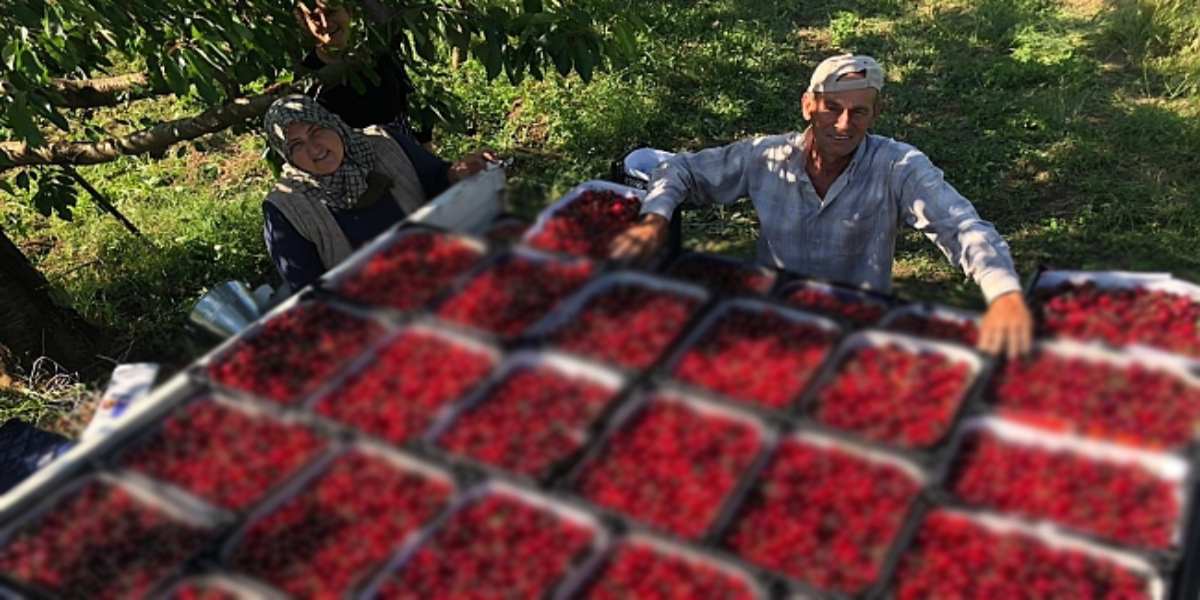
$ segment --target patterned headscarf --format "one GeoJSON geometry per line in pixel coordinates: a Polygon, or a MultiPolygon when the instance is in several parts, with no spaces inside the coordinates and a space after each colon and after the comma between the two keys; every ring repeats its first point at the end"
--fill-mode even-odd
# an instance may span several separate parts
{"type": "Polygon", "coordinates": [[[349,127],[341,118],[327,110],[311,97],[298,94],[292,94],[278,99],[268,109],[264,117],[264,125],[269,146],[284,158],[285,164],[283,173],[287,177],[300,182],[305,188],[304,193],[313,194],[330,208],[345,209],[358,207],[368,187],[368,176],[375,167],[376,156],[369,140],[360,132],[349,127]],[[343,161],[334,172],[326,175],[312,175],[295,166],[288,155],[286,130],[289,125],[297,121],[309,123],[332,130],[338,134],[345,148],[343,161]]]}

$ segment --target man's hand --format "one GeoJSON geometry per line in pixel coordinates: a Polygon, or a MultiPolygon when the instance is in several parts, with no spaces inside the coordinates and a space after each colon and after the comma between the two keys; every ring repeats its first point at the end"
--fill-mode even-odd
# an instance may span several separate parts
{"type": "Polygon", "coordinates": [[[1014,359],[1029,352],[1032,346],[1033,328],[1033,319],[1021,293],[1014,291],[1002,295],[994,299],[982,319],[978,348],[990,354],[1006,353],[1009,359],[1014,359]]]}
{"type": "Polygon", "coordinates": [[[614,239],[609,248],[609,257],[618,260],[638,260],[648,257],[661,248],[667,237],[669,220],[657,214],[647,212],[637,224],[631,226],[614,239]]]}
{"type": "Polygon", "coordinates": [[[481,150],[464,157],[450,166],[447,175],[451,184],[456,183],[469,176],[484,170],[489,162],[494,162],[498,160],[497,154],[490,150],[481,150]]]}

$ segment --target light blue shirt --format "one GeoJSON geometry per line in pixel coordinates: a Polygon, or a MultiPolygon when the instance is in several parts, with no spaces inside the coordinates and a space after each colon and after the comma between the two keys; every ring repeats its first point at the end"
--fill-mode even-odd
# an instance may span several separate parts
{"type": "Polygon", "coordinates": [[[758,262],[814,277],[826,279],[886,293],[890,291],[896,237],[901,221],[922,232],[956,265],[979,285],[987,301],[1021,287],[1007,245],[990,222],[981,219],[972,204],[944,179],[943,173],[917,148],[882,136],[868,135],[858,147],[848,167],[832,184],[822,201],[805,171],[804,133],[791,133],[754,138],[694,153],[679,153],[656,168],[642,212],[658,214],[670,219],[675,208],[686,199],[698,203],[730,204],[747,195],[756,209],[761,228],[758,244],[758,262]]]}

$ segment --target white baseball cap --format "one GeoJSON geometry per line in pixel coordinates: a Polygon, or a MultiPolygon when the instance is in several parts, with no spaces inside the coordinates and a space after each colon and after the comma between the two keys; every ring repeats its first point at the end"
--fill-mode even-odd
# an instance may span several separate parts
{"type": "Polygon", "coordinates": [[[864,55],[843,54],[827,58],[819,64],[813,73],[807,91],[817,93],[836,92],[872,88],[881,91],[884,83],[884,70],[874,58],[864,55]],[[864,77],[838,80],[850,73],[863,73],[864,77]]]}

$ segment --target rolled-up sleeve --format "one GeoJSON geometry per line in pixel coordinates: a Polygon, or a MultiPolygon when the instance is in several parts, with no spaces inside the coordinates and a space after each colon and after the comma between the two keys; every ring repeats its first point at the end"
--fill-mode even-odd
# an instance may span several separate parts
{"type": "Polygon", "coordinates": [[[909,225],[925,234],[950,260],[979,285],[987,302],[1005,293],[1021,290],[1020,280],[1015,270],[1008,246],[992,224],[980,217],[972,204],[944,179],[943,172],[932,164],[928,157],[916,149],[911,149],[895,165],[892,173],[898,182],[900,211],[909,225]]]}
{"type": "Polygon", "coordinates": [[[749,166],[755,155],[756,139],[748,139],[724,146],[707,149],[693,153],[680,153],[662,163],[655,169],[642,210],[642,214],[653,213],[670,219],[676,207],[686,200],[699,204],[715,203],[730,204],[747,195],[749,188],[749,166]]]}

